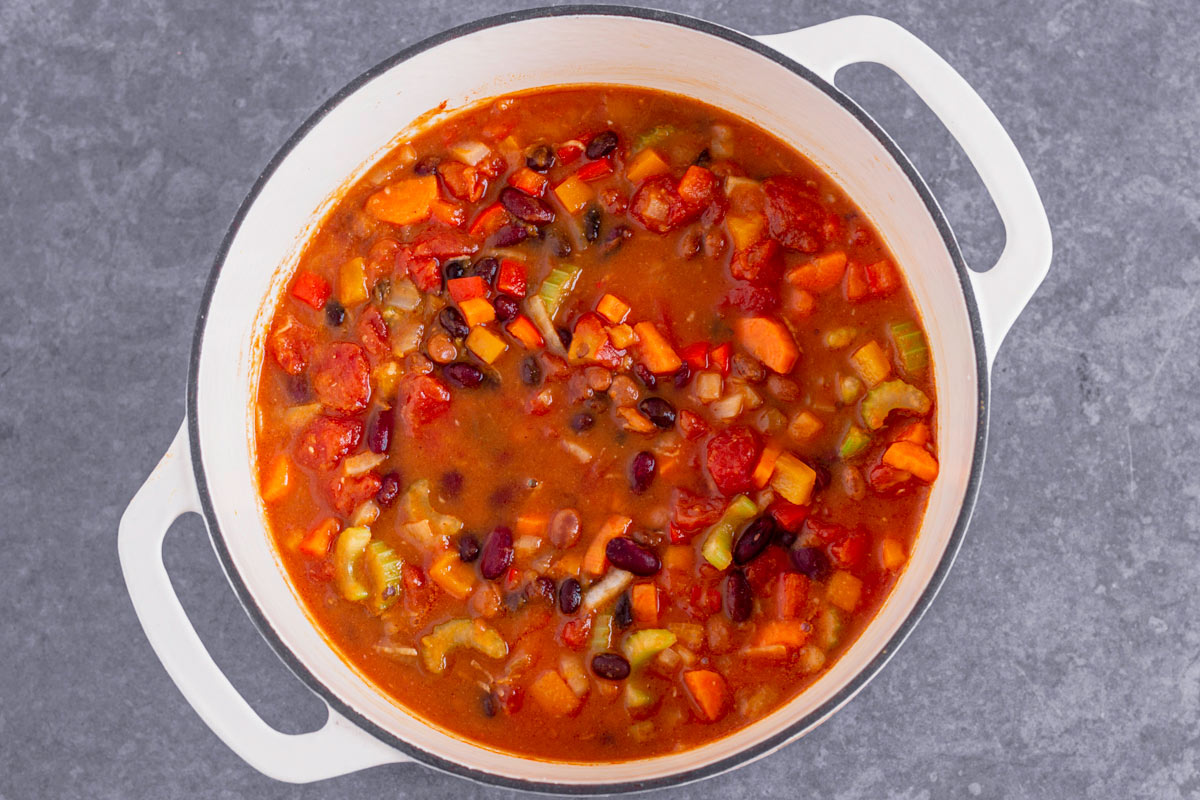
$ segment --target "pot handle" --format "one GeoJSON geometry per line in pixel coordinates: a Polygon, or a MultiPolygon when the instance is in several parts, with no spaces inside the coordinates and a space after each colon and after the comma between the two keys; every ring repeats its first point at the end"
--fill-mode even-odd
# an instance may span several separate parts
{"type": "Polygon", "coordinates": [[[197,635],[175,593],[162,559],[162,546],[167,529],[181,514],[202,512],[193,476],[186,419],[168,450],[126,508],[119,525],[118,544],[121,567],[135,611],[158,658],[189,704],[220,739],[250,765],[273,779],[303,784],[383,764],[412,760],[351,723],[330,707],[325,725],[314,732],[293,735],[281,733],[264,722],[235,689],[216,664],[197,635]]]}
{"type": "Polygon", "coordinates": [[[968,271],[978,305],[990,367],[1006,334],[1047,274],[1052,256],[1051,232],[1043,204],[1026,165],[1001,123],[967,81],[929,46],[896,23],[875,16],[852,16],[790,32],[756,37],[758,41],[803,64],[832,85],[837,71],[850,63],[875,62],[892,69],[917,93],[956,139],[979,174],[1001,217],[1007,234],[1004,248],[995,265],[988,272],[968,271]]]}

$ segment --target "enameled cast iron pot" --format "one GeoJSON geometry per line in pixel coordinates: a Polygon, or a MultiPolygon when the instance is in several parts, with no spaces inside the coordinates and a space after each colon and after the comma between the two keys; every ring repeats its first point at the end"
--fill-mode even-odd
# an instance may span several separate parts
{"type": "Polygon", "coordinates": [[[961,542],[978,488],[985,449],[990,365],[1001,340],[1049,269],[1051,241],[1046,215],[1026,167],[1000,123],[963,79],[928,47],[896,25],[876,17],[851,17],[789,33],[754,38],[704,22],[658,11],[608,7],[559,7],[513,13],[460,27],[415,45],[363,74],[312,115],[273,158],[242,205],[221,247],[204,294],[191,354],[185,422],[167,453],[125,511],[119,534],[120,558],[133,604],[156,653],[188,701],[221,739],[255,768],[282,781],[307,782],[387,763],[414,761],[477,780],[516,788],[573,793],[630,791],[697,780],[758,759],[808,732],[850,699],[885,664],[931,602],[961,542]],[[360,177],[414,119],[446,100],[450,110],[494,95],[535,87],[581,83],[623,84],[685,94],[747,118],[799,149],[830,174],[876,225],[905,272],[930,337],[938,396],[937,437],[941,467],[909,564],[877,617],[833,667],[805,692],[767,717],[721,740],[685,752],[609,765],[554,763],[495,752],[432,726],[395,705],[339,658],[307,616],[271,546],[252,475],[252,406],[262,335],[274,299],[312,228],[348,181],[360,177]],[[221,673],[196,635],[171,586],[161,558],[162,537],[173,520],[185,512],[202,513],[226,576],[264,637],[298,677],[329,705],[329,720],[319,731],[298,735],[280,734],[262,721],[221,673]],[[942,213],[921,177],[887,134],[831,82],[839,67],[862,60],[884,64],[904,78],[951,131],[980,174],[1006,226],[1006,247],[991,271],[969,271],[942,213]]]}

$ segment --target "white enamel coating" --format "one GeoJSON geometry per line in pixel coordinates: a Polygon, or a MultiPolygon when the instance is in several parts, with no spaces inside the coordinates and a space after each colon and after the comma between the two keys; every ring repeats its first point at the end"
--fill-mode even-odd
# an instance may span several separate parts
{"type": "MultiPolygon", "coordinates": [[[[980,378],[964,294],[950,253],[919,193],[894,158],[857,118],[804,78],[745,46],[708,33],[660,21],[633,17],[565,15],[524,19],[475,31],[443,42],[379,73],[336,105],[304,134],[265,182],[230,243],[204,325],[196,383],[197,443],[214,513],[235,581],[241,581],[278,640],[330,693],[380,729],[437,758],[504,779],[571,786],[658,781],[712,764],[783,734],[806,718],[800,737],[849,699],[851,682],[869,665],[892,654],[886,647],[912,614],[943,557],[964,503],[976,445],[980,378]],[[752,120],[795,146],[829,172],[871,217],[904,269],[931,340],[940,407],[937,423],[942,468],[908,567],[874,622],[840,660],[807,691],[772,715],[718,742],[685,752],[638,761],[604,765],[549,763],[496,752],[458,739],[395,706],[341,658],[311,622],[287,579],[267,534],[252,475],[252,397],[263,322],[309,231],[349,176],[361,176],[412,120],[445,100],[452,109],[483,98],[528,88],[575,83],[638,85],[689,95],[752,120]]],[[[180,608],[160,563],[161,537],[175,515],[197,508],[185,441],[180,437],[131,504],[121,524],[121,560],[137,611],[155,649],[185,696],[223,740],[257,769],[287,781],[315,780],[406,756],[336,718],[318,733],[287,738],[261,722],[211,661],[180,608]]],[[[947,67],[937,56],[908,59],[893,52],[908,35],[870,18],[854,18],[835,30],[853,57],[830,59],[820,37],[805,40],[803,31],[767,39],[797,60],[827,71],[856,58],[887,60],[938,109],[947,67]]],[[[989,346],[997,344],[1035,281],[1003,285],[1003,301],[992,305],[989,346]]],[[[965,147],[987,167],[989,154],[975,147],[979,114],[958,124],[965,147]]],[[[981,294],[992,290],[999,280],[978,283],[981,294]]],[[[1018,230],[1013,224],[1006,258],[1018,230]]]]}

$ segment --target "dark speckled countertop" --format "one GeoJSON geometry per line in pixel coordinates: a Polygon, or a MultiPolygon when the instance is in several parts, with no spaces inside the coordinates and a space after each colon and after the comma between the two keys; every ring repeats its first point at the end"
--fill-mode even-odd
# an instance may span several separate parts
{"type": "MultiPolygon", "coordinates": [[[[779,3],[667,0],[662,5],[753,33],[781,31],[853,13],[876,13],[896,19],[945,56],[994,108],[1030,165],[1055,231],[1056,254],[1050,275],[995,361],[990,447],[980,501],[959,560],[930,612],[887,669],[854,702],[804,740],[747,768],[671,795],[690,798],[1195,797],[1200,790],[1200,594],[1195,590],[1200,542],[1200,314],[1200,18],[1190,0],[1039,0],[979,3],[936,0],[779,3]]],[[[386,767],[308,787],[289,787],[258,775],[221,744],[185,703],[149,649],[125,593],[116,558],[117,519],[183,418],[186,359],[201,286],[228,221],[270,155],[316,106],[366,67],[431,33],[515,6],[494,0],[190,3],[0,0],[0,518],[4,535],[0,555],[0,798],[484,797],[506,795],[414,766],[386,767]]],[[[166,559],[187,610],[221,666],[266,720],[288,732],[311,730],[323,720],[323,708],[267,649],[224,581],[198,517],[181,520],[167,540],[166,559]]],[[[973,263],[993,260],[1003,244],[1003,228],[967,161],[927,110],[885,68],[856,65],[838,81],[894,134],[929,180],[973,263]]]]}

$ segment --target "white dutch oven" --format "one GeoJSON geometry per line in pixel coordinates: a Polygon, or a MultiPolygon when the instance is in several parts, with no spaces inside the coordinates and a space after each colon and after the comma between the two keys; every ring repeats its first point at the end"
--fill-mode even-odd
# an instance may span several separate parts
{"type": "Polygon", "coordinates": [[[849,700],[887,661],[932,600],[960,544],[974,501],[985,454],[989,365],[1003,337],[1048,270],[1052,245],[1046,215],[1026,167],[999,122],[965,81],[927,46],[891,22],[871,17],[848,18],[789,33],[753,38],[694,19],[648,10],[585,6],[520,12],[464,26],[418,44],[364,74],[313,115],[272,160],[236,216],[216,261],[203,300],[192,351],[186,424],[124,514],[119,531],[120,558],[133,603],[155,651],[183,694],[219,737],[255,768],[282,781],[307,782],[387,763],[414,761],[485,782],[527,789],[582,793],[628,791],[695,780],[750,762],[805,734],[849,700]],[[450,109],[484,98],[533,87],[574,83],[624,84],[689,95],[747,118],[792,144],[831,174],[874,222],[904,269],[929,334],[938,390],[938,437],[941,468],[909,565],[875,620],[826,675],[785,707],[728,737],[686,752],[618,764],[594,765],[545,762],[501,753],[461,740],[394,705],[337,655],[307,617],[270,544],[252,475],[252,400],[263,322],[309,231],[349,178],[359,177],[417,117],[446,100],[450,109]],[[287,736],[266,725],[225,678],[199,641],[170,584],[160,552],[170,522],[185,512],[202,513],[227,577],[261,632],[292,670],[329,705],[329,721],[317,732],[287,736]],[[840,66],[861,61],[884,63],[906,80],[947,126],[977,168],[1003,219],[1008,241],[998,262],[987,273],[968,271],[941,211],[912,165],[885,133],[831,83],[840,66]]]}

